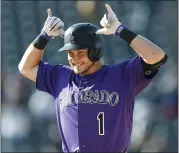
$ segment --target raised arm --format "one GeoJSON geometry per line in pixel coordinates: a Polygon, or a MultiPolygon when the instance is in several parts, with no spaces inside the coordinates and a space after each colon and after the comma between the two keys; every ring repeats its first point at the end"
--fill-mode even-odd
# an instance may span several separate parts
{"type": "Polygon", "coordinates": [[[132,41],[130,45],[143,59],[146,63],[150,64],[154,64],[162,60],[163,58],[164,60],[165,55],[166,55],[164,51],[159,47],[147,39],[139,35],[135,37],[132,41]]]}
{"type": "Polygon", "coordinates": [[[20,73],[31,80],[35,82],[36,82],[37,73],[39,65],[40,62],[43,56],[45,47],[50,39],[60,35],[61,36],[65,35],[64,34],[64,29],[63,31],[64,25],[64,24],[60,19],[56,17],[52,17],[51,9],[49,9],[47,10],[48,16],[41,32],[36,38],[29,46],[26,50],[18,66],[20,73]]]}
{"type": "Polygon", "coordinates": [[[42,50],[38,50],[40,49],[35,48],[33,44],[30,44],[26,51],[25,52],[18,66],[20,73],[31,80],[35,82],[36,82],[37,73],[38,69],[38,66],[42,58],[44,51],[42,50]]]}
{"type": "Polygon", "coordinates": [[[116,15],[108,4],[104,5],[106,6],[108,13],[106,13],[100,22],[100,23],[103,27],[103,28],[98,30],[96,33],[97,34],[111,35],[112,34],[121,38],[128,42],[129,44],[144,61],[148,64],[154,64],[159,62],[166,57],[166,53],[159,47],[147,39],[139,35],[138,35],[124,27],[121,23],[116,16],[116,15]]]}

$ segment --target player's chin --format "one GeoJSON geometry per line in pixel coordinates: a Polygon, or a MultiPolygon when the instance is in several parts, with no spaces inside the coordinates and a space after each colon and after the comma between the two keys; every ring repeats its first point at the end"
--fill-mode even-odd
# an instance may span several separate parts
{"type": "Polygon", "coordinates": [[[81,74],[85,71],[82,69],[80,69],[76,67],[74,67],[73,70],[76,74],[81,74]]]}

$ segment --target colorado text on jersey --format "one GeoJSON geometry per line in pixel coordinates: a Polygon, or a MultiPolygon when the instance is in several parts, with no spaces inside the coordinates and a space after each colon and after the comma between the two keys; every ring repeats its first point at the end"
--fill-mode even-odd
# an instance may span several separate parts
{"type": "Polygon", "coordinates": [[[80,91],[78,90],[70,93],[62,99],[60,99],[61,101],[61,108],[68,107],[66,106],[78,105],[76,104],[81,103],[98,104],[109,104],[111,106],[116,106],[118,104],[119,100],[119,93],[115,92],[111,92],[111,93],[105,90],[93,90],[87,89],[89,90],[82,90],[80,91]]]}

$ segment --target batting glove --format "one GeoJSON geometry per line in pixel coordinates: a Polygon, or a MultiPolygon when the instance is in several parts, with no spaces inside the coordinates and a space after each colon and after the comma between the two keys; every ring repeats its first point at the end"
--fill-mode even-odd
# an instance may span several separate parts
{"type": "Polygon", "coordinates": [[[110,6],[111,5],[105,4],[106,10],[107,8],[108,13],[104,14],[103,18],[101,19],[100,23],[103,28],[98,30],[96,33],[97,34],[101,34],[108,35],[115,34],[116,31],[121,24],[121,23],[116,16],[116,14],[115,14],[110,6]]]}
{"type": "Polygon", "coordinates": [[[47,12],[48,16],[46,20],[43,28],[41,32],[43,34],[45,33],[47,36],[48,38],[48,36],[54,38],[57,36],[59,36],[63,37],[65,32],[64,29],[64,22],[60,19],[54,16],[52,16],[52,14],[51,9],[48,9],[47,12]]]}

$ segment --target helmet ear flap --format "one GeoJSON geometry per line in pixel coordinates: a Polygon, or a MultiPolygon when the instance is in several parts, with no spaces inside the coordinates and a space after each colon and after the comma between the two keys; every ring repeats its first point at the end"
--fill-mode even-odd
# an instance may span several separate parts
{"type": "Polygon", "coordinates": [[[88,51],[88,57],[93,63],[94,61],[94,56],[92,48],[89,48],[88,51]]]}
{"type": "Polygon", "coordinates": [[[102,53],[102,48],[98,47],[100,48],[89,48],[88,52],[88,56],[89,58],[92,62],[96,62],[96,61],[100,60],[103,54],[102,53]]]}
{"type": "Polygon", "coordinates": [[[99,61],[103,55],[103,53],[102,48],[98,48],[96,51],[96,55],[97,53],[96,58],[97,56],[99,61]]]}

